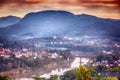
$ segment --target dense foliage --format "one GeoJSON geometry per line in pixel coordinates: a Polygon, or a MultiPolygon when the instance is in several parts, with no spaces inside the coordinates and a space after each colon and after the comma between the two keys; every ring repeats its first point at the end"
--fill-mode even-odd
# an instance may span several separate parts
{"type": "Polygon", "coordinates": [[[13,69],[23,68],[32,67],[30,68],[39,67],[43,67],[45,65],[50,63],[51,61],[52,63],[52,60],[48,58],[41,58],[43,59],[38,58],[36,59],[32,58],[28,58],[24,56],[23,56],[20,58],[10,57],[12,58],[6,58],[2,56],[0,56],[0,71],[7,71],[13,69]]]}
{"type": "Polygon", "coordinates": [[[12,79],[8,76],[0,75],[0,80],[10,80],[12,79]]]}
{"type": "MultiPolygon", "coordinates": [[[[60,76],[59,80],[60,79],[61,80],[118,80],[118,78],[116,77],[104,76],[104,77],[100,75],[102,74],[97,73],[97,71],[92,70],[89,68],[83,67],[85,66],[79,66],[81,67],[68,71],[63,74],[65,75],[60,76]],[[95,76],[92,75],[93,73],[94,75],[95,76]]],[[[34,77],[35,80],[58,80],[58,75],[57,77],[57,75],[53,75],[48,79],[38,77],[34,77]]]]}

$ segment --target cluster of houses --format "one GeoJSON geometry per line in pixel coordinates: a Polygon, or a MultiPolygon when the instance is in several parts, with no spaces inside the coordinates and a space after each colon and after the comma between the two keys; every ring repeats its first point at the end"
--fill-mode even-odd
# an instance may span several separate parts
{"type": "Polygon", "coordinates": [[[117,66],[119,66],[120,68],[120,60],[117,60],[112,63],[108,63],[108,61],[106,60],[101,61],[103,62],[97,62],[94,64],[93,65],[93,66],[104,65],[107,67],[111,68],[116,65],[117,66]]]}
{"type": "Polygon", "coordinates": [[[9,53],[10,55],[11,51],[12,50],[4,48],[0,48],[0,56],[2,56],[6,58],[9,58],[10,57],[9,53]]]}
{"type": "Polygon", "coordinates": [[[35,59],[38,58],[46,57],[50,58],[54,58],[52,59],[57,58],[62,58],[62,56],[57,54],[56,52],[51,53],[46,50],[33,51],[26,48],[21,49],[23,50],[11,51],[10,49],[0,48],[0,56],[2,56],[6,58],[9,58],[12,53],[13,55],[14,53],[15,57],[20,58],[23,56],[27,57],[31,57],[35,59]]]}

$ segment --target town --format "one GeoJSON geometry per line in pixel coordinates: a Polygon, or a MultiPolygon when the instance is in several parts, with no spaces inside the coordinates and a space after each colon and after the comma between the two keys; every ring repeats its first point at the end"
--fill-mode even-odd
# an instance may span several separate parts
{"type": "Polygon", "coordinates": [[[41,68],[38,70],[42,70],[43,68],[47,68],[49,70],[44,71],[44,70],[40,73],[39,74],[40,75],[44,74],[42,73],[44,72],[48,72],[52,69],[58,68],[58,66],[63,68],[70,67],[71,67],[71,62],[72,62],[77,58],[79,59],[79,63],[75,63],[79,65],[78,66],[82,65],[91,66],[97,66],[98,68],[97,72],[104,73],[104,69],[107,69],[106,73],[103,75],[113,75],[113,74],[118,77],[119,73],[120,61],[119,53],[120,49],[119,50],[120,46],[119,39],[115,41],[115,39],[98,39],[90,38],[86,36],[81,38],[77,38],[63,37],[54,36],[52,37],[36,38],[24,39],[16,41],[10,41],[9,39],[9,42],[6,40],[0,42],[0,62],[1,60],[0,68],[0,72],[12,76],[15,74],[18,74],[20,78],[20,73],[24,74],[24,76],[29,76],[38,75],[35,69],[41,68]],[[112,71],[110,70],[114,70],[114,72],[112,71]],[[25,74],[28,73],[29,71],[29,74],[25,74]],[[54,64],[54,68],[53,66],[54,64]],[[34,72],[33,70],[34,68],[34,72]]]}

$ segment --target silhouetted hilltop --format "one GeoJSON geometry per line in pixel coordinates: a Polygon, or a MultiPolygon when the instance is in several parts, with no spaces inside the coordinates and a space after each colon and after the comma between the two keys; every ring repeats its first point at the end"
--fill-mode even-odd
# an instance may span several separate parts
{"type": "Polygon", "coordinates": [[[106,19],[102,18],[98,18],[98,17],[85,14],[79,15],[75,15],[71,13],[66,11],[61,11],[49,10],[47,11],[42,11],[34,13],[30,13],[24,16],[17,24],[9,26],[10,27],[2,28],[0,30],[0,34],[3,35],[7,35],[17,37],[15,36],[20,37],[18,36],[22,37],[25,34],[30,34],[30,36],[35,37],[35,36],[39,37],[44,36],[48,36],[57,35],[64,36],[68,35],[72,37],[77,36],[84,35],[101,36],[120,36],[120,20],[106,19]]]}

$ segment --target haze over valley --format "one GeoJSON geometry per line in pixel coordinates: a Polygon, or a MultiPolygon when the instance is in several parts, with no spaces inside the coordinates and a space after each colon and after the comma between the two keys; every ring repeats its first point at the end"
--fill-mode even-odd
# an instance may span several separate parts
{"type": "MultiPolygon", "coordinates": [[[[91,15],[87,14],[77,14],[77,15],[67,11],[61,10],[44,10],[46,11],[32,12],[31,12],[27,14],[22,18],[21,18],[14,16],[1,17],[0,20],[0,73],[10,76],[10,79],[15,80],[38,80],[36,79],[42,80],[40,79],[47,80],[58,80],[56,79],[65,80],[69,79],[72,80],[81,80],[77,78],[81,78],[78,73],[83,74],[85,75],[82,70],[86,70],[90,72],[92,74],[89,74],[88,80],[96,80],[100,78],[102,79],[107,78],[110,76],[116,79],[116,78],[119,79],[120,57],[120,21],[119,19],[101,18],[91,15]],[[76,70],[80,72],[76,73],[76,70]]],[[[6,78],[2,75],[0,75],[1,78],[6,78]]],[[[84,79],[81,79],[84,80],[87,77],[83,77],[84,79]]]]}

